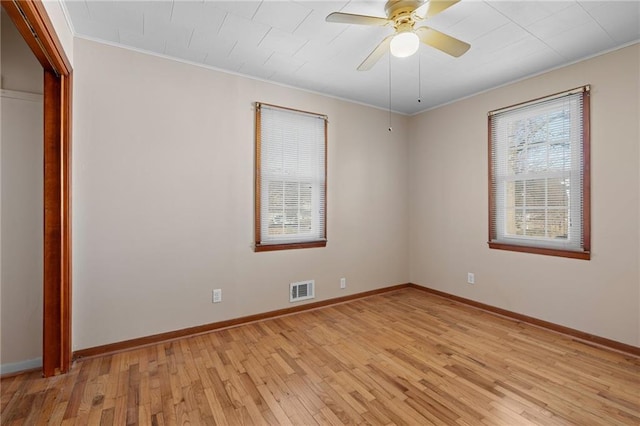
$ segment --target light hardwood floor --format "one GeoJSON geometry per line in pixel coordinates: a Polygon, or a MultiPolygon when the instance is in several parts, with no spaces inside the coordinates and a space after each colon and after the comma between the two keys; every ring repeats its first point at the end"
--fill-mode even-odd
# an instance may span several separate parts
{"type": "Polygon", "coordinates": [[[597,425],[640,425],[640,358],[600,348],[555,333],[504,318],[414,289],[404,289],[320,309],[268,320],[107,356],[75,361],[70,374],[42,380],[38,371],[1,380],[2,424],[107,425],[144,424],[313,425],[317,424],[496,425],[597,425]]]}

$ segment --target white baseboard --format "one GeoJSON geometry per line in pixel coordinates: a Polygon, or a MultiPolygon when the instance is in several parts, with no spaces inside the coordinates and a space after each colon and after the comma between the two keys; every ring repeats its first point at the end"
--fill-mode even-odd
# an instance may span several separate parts
{"type": "Polygon", "coordinates": [[[5,375],[33,369],[37,368],[42,367],[42,357],[33,359],[19,362],[11,363],[4,364],[0,365],[0,375],[4,376],[5,375]]]}

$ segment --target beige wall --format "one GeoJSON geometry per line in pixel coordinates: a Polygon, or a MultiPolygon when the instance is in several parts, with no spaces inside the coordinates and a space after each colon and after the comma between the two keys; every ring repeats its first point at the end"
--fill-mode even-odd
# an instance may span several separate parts
{"type": "Polygon", "coordinates": [[[0,289],[1,297],[0,320],[1,324],[0,361],[3,374],[41,365],[42,345],[42,328],[43,234],[42,125],[42,97],[38,95],[29,95],[19,92],[3,92],[1,99],[2,116],[1,135],[1,257],[0,289]]]}
{"type": "Polygon", "coordinates": [[[43,234],[42,145],[42,95],[33,93],[42,93],[42,69],[4,11],[1,14],[1,63],[0,67],[2,78],[0,150],[0,305],[0,373],[4,374],[41,366],[42,344],[42,282],[43,234]]]}
{"type": "Polygon", "coordinates": [[[87,41],[75,39],[74,158],[74,275],[73,338],[74,350],[287,307],[288,282],[316,279],[317,301],[409,281],[633,345],[640,344],[640,233],[639,224],[640,164],[638,120],[638,44],[412,117],[394,116],[394,133],[386,133],[386,112],[372,108],[87,41]],[[487,248],[487,192],[486,111],[588,83],[592,85],[592,261],[582,261],[491,250],[487,248]],[[324,249],[255,253],[251,250],[253,225],[253,103],[257,100],[329,114],[329,245],[324,249]],[[223,303],[211,304],[211,289],[223,289],[223,303]],[[626,188],[632,195],[618,202],[618,188],[626,188]],[[476,285],[466,285],[466,272],[476,273],[476,285]],[[342,275],[349,281],[346,292],[338,289],[342,275]]]}
{"type": "Polygon", "coordinates": [[[640,197],[639,154],[640,84],[639,44],[613,52],[429,111],[410,119],[410,280],[415,283],[516,312],[636,346],[640,345],[640,197]],[[493,250],[487,248],[487,111],[591,83],[592,211],[592,260],[585,261],[493,250]],[[466,284],[467,272],[475,272],[476,285],[466,284]]]}
{"type": "Polygon", "coordinates": [[[288,307],[289,282],[311,279],[316,280],[316,301],[408,282],[408,117],[394,116],[394,132],[387,132],[387,112],[356,104],[87,41],[74,40],[73,271],[73,348],[79,349],[288,307]],[[252,251],[253,227],[254,112],[251,103],[260,101],[329,115],[328,180],[328,243],[326,248],[257,253],[252,251]],[[217,287],[223,289],[223,303],[211,304],[211,291],[217,287]],[[339,278],[347,277],[347,290],[339,290],[339,278]]]}

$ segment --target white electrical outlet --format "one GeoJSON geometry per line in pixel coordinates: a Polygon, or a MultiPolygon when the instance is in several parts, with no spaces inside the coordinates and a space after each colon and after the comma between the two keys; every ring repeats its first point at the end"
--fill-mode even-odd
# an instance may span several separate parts
{"type": "Polygon", "coordinates": [[[475,277],[474,273],[470,273],[470,271],[467,275],[467,280],[468,284],[475,284],[475,277]]]}
{"type": "Polygon", "coordinates": [[[212,303],[218,303],[222,301],[222,290],[220,289],[214,289],[213,292],[212,299],[212,303]]]}
{"type": "Polygon", "coordinates": [[[341,289],[345,289],[346,287],[346,278],[341,278],[340,281],[340,287],[341,289]]]}

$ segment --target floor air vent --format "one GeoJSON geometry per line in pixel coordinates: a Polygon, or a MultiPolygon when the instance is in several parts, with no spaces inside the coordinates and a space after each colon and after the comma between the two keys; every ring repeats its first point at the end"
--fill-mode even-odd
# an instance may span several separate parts
{"type": "Polygon", "coordinates": [[[295,302],[314,298],[314,280],[310,280],[308,281],[303,281],[290,284],[290,302],[295,302]]]}

